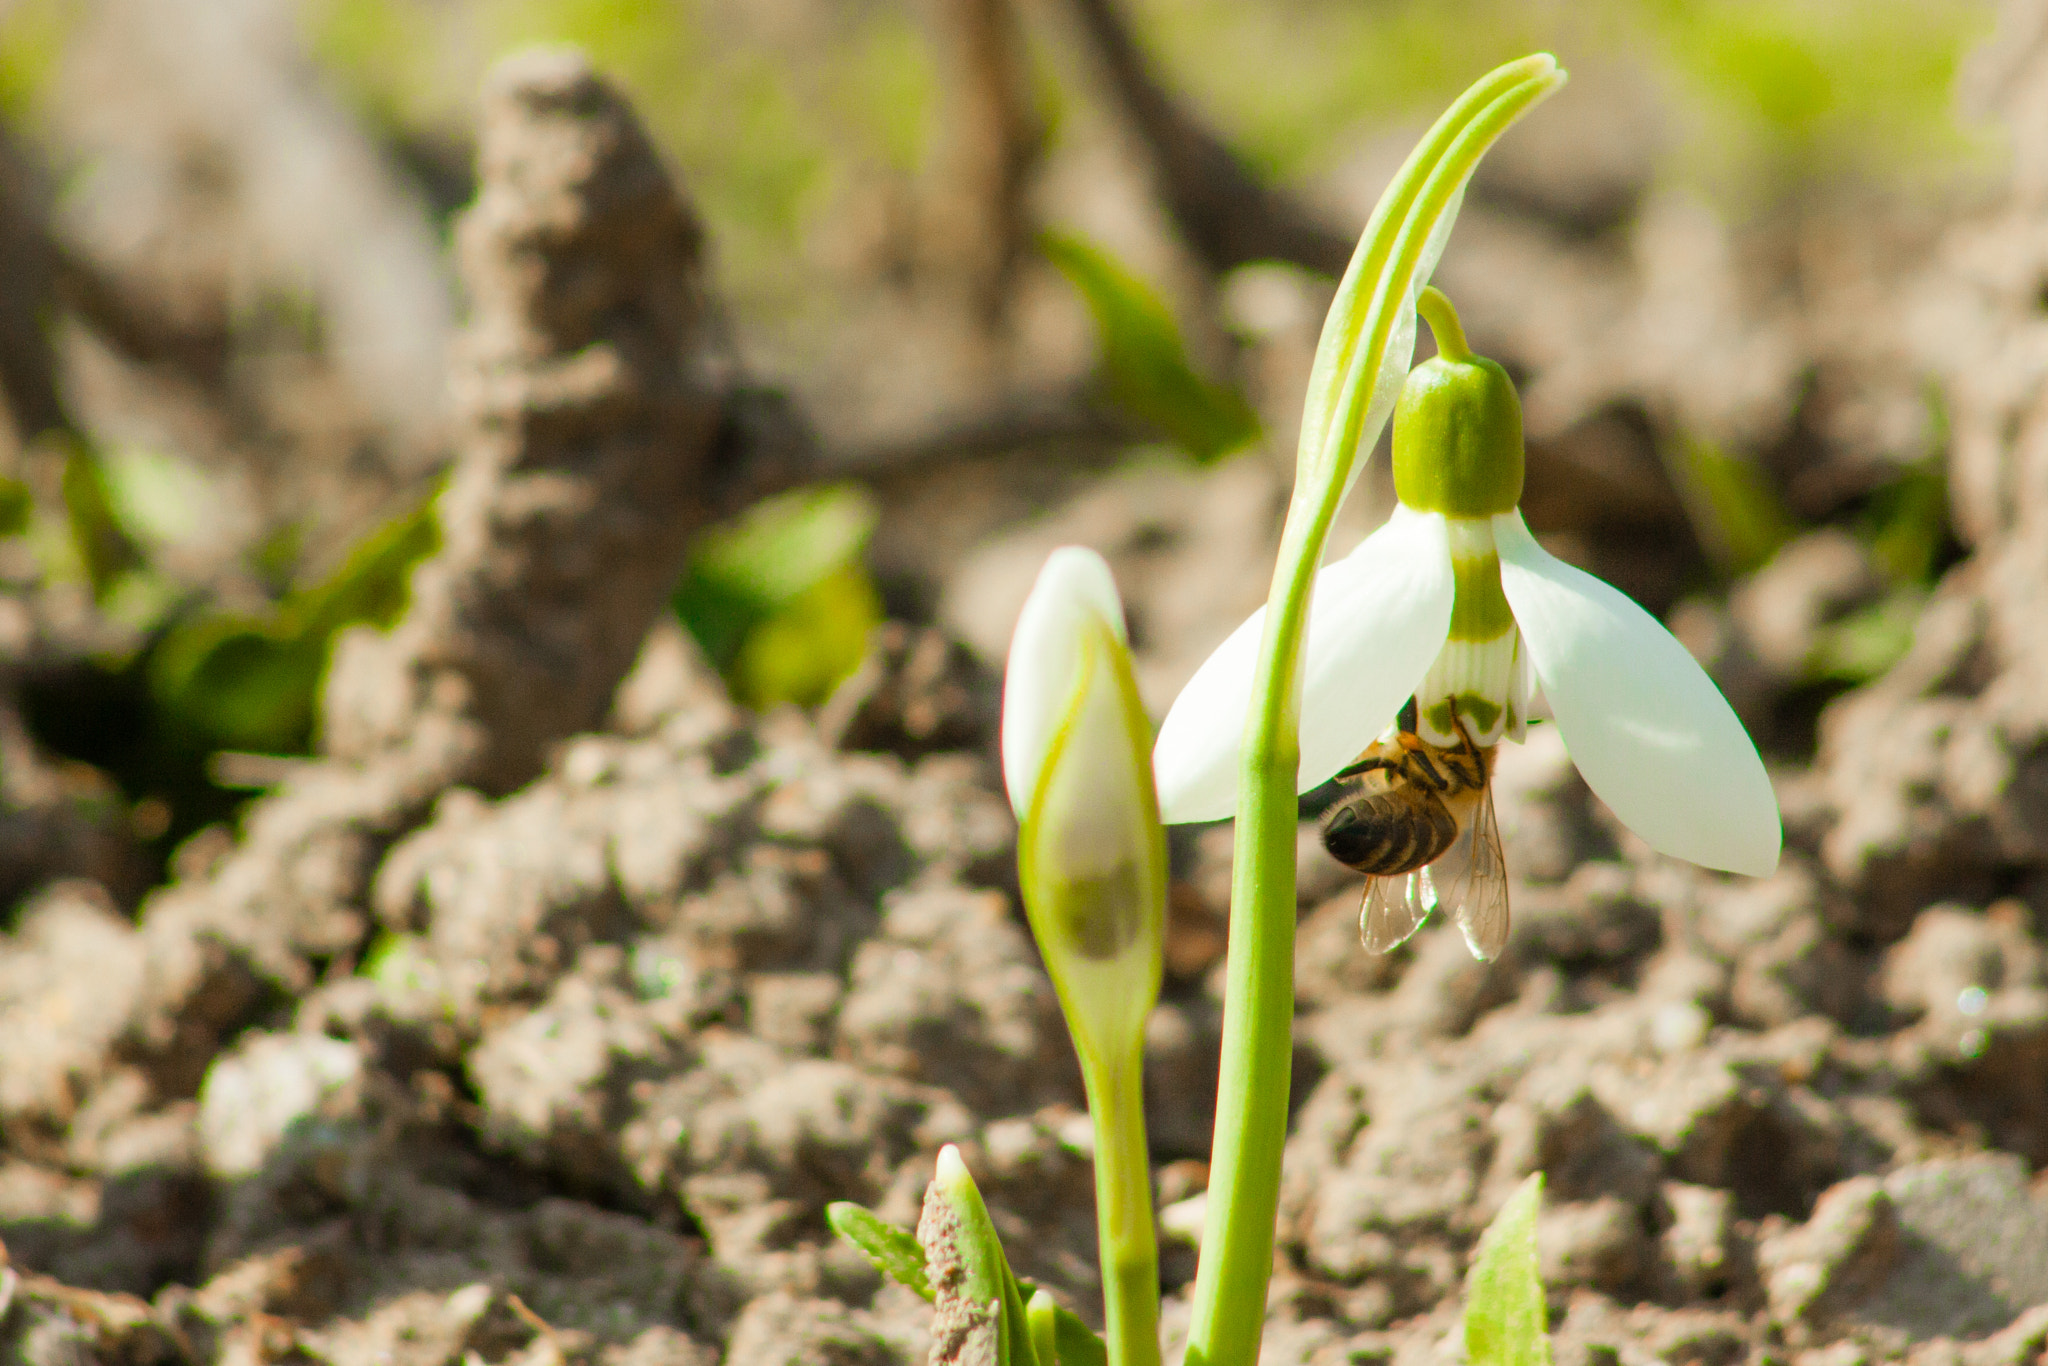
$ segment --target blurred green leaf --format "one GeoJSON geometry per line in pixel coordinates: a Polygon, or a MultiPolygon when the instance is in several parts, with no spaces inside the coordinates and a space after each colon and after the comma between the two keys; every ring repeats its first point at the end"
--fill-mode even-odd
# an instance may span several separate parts
{"type": "Polygon", "coordinates": [[[440,548],[441,536],[432,494],[417,507],[384,523],[355,545],[335,572],[317,585],[285,599],[279,611],[301,634],[325,637],[347,624],[365,623],[386,629],[395,623],[409,603],[411,569],[440,548]]]}
{"type": "Polygon", "coordinates": [[[45,92],[54,77],[74,26],[87,11],[73,0],[12,0],[12,4],[0,5],[0,116],[17,125],[32,118],[43,102],[45,92]]]}
{"type": "Polygon", "coordinates": [[[1862,534],[1879,566],[1897,584],[1929,584],[1934,576],[1942,552],[1950,537],[1948,494],[1945,465],[1938,456],[1908,468],[1896,480],[1874,493],[1863,519],[1862,534]]]}
{"type": "Polygon", "coordinates": [[[288,596],[262,615],[202,613],[175,624],[154,647],[148,665],[150,690],[159,705],[206,748],[275,753],[304,753],[310,739],[318,693],[333,635],[356,622],[387,627],[401,614],[408,599],[410,570],[440,544],[432,499],[383,525],[357,545],[329,578],[288,596]]]}
{"type": "Polygon", "coordinates": [[[97,600],[103,597],[121,575],[144,568],[146,563],[135,537],[121,524],[105,466],[96,451],[81,438],[57,438],[67,443],[61,482],[68,528],[85,577],[97,600]]]}
{"type": "Polygon", "coordinates": [[[1872,680],[1890,669],[1910,649],[1921,611],[1926,601],[1926,591],[1915,584],[1904,584],[1868,606],[1818,628],[1805,666],[1810,681],[1856,685],[1872,680]]]}
{"type": "Polygon", "coordinates": [[[880,1271],[929,1302],[935,1297],[927,1276],[924,1250],[913,1235],[885,1222],[868,1209],[852,1202],[838,1201],[826,1206],[826,1220],[838,1235],[860,1248],[880,1271]]]}
{"type": "Polygon", "coordinates": [[[109,511],[121,527],[141,546],[153,548],[183,544],[210,532],[212,511],[219,503],[213,480],[192,462],[174,455],[142,447],[111,447],[102,453],[98,464],[109,511]]]}
{"type": "Polygon", "coordinates": [[[1531,1174],[1511,1196],[1482,1237],[1467,1282],[1463,1329],[1469,1366],[1550,1366],[1546,1300],[1538,1268],[1536,1229],[1544,1180],[1540,1172],[1531,1174]]]}
{"type": "Polygon", "coordinates": [[[810,706],[821,703],[841,680],[854,671],[864,656],[870,632],[884,619],[880,597],[863,566],[851,560],[760,622],[747,634],[731,673],[738,699],[760,709],[784,701],[810,706]]]}
{"type": "Polygon", "coordinates": [[[705,536],[673,598],[676,612],[742,702],[759,708],[787,701],[812,706],[860,663],[870,630],[882,619],[881,602],[861,559],[876,518],[871,498],[852,485],[794,492],[759,504],[733,524],[705,536]]]}
{"type": "Polygon", "coordinates": [[[1107,398],[1135,418],[1159,430],[1200,462],[1209,463],[1256,440],[1260,427],[1251,406],[1236,390],[1208,382],[1190,364],[1179,329],[1160,295],[1096,246],[1073,234],[1050,232],[1040,235],[1041,250],[1083,295],[1097,324],[1102,353],[1102,377],[1107,398]]]}
{"type": "Polygon", "coordinates": [[[787,604],[860,554],[873,530],[876,515],[870,498],[851,484],[794,492],[761,502],[729,526],[707,533],[693,559],[692,576],[736,586],[771,609],[787,604]]]}
{"type": "Polygon", "coordinates": [[[1674,476],[1686,508],[1704,548],[1726,573],[1739,576],[1761,568],[1800,528],[1762,472],[1752,462],[1728,454],[1710,442],[1695,438],[1682,441],[1674,476]]]}
{"type": "Polygon", "coordinates": [[[204,616],[175,625],[152,653],[149,666],[151,689],[159,704],[201,737],[205,747],[283,754],[302,750],[310,733],[316,689],[324,662],[324,642],[286,630],[279,621],[248,617],[204,616]]]}
{"type": "Polygon", "coordinates": [[[33,495],[27,485],[16,479],[0,475],[0,536],[13,536],[25,533],[30,527],[34,511],[33,495]]]}

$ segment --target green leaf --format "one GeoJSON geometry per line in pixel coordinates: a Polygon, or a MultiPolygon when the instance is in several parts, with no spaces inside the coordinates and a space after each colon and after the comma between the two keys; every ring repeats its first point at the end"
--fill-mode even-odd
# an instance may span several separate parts
{"type": "Polygon", "coordinates": [[[152,694],[180,725],[195,733],[203,747],[271,753],[303,752],[309,736],[318,684],[324,664],[324,641],[279,631],[274,623],[251,617],[209,616],[184,621],[171,630],[152,653],[148,665],[152,694]]]}
{"type": "Polygon", "coordinates": [[[1937,457],[1908,467],[1897,479],[1873,493],[1861,529],[1875,561],[1896,584],[1930,584],[1950,534],[1948,492],[1944,463],[1937,457]]]}
{"type": "Polygon", "coordinates": [[[1072,234],[1047,232],[1040,237],[1041,250],[1084,296],[1100,332],[1104,386],[1111,401],[1143,423],[1156,428],[1201,463],[1209,463],[1250,443],[1259,436],[1259,423],[1250,405],[1237,390],[1210,383],[1193,368],[1174,318],[1159,295],[1094,244],[1072,234]]]}
{"type": "Polygon", "coordinates": [[[1923,588],[1909,582],[1873,603],[1819,628],[1805,663],[1809,681],[1862,684],[1886,672],[1909,650],[1927,594],[1923,588]]]}
{"type": "Polygon", "coordinates": [[[1054,1332],[1058,1366],[1107,1366],[1108,1356],[1106,1347],[1099,1336],[1079,1317],[1062,1306],[1057,1306],[1054,1315],[1054,1332]]]}
{"type": "Polygon", "coordinates": [[[1543,1177],[1539,1171],[1523,1181],[1482,1236],[1467,1282],[1464,1327],[1467,1359],[1471,1366],[1550,1366],[1546,1298],[1538,1270],[1536,1223],[1541,1204],[1543,1177]]]}
{"type": "Polygon", "coordinates": [[[214,480],[194,462],[176,455],[140,446],[118,446],[103,451],[98,464],[110,512],[121,527],[140,545],[157,548],[188,544],[210,533],[220,495],[214,480]]]}
{"type": "Polygon", "coordinates": [[[854,486],[805,490],[762,502],[737,521],[704,537],[672,599],[676,612],[741,701],[761,709],[779,702],[818,703],[861,661],[871,629],[882,619],[882,604],[862,559],[876,516],[871,497],[854,486]]]}
{"type": "Polygon", "coordinates": [[[281,612],[296,633],[325,638],[344,626],[361,622],[387,629],[403,614],[410,600],[410,581],[412,569],[441,547],[441,533],[435,506],[438,488],[415,508],[386,522],[353,547],[340,566],[324,581],[286,598],[281,612]]]}
{"type": "Polygon", "coordinates": [[[990,1345],[1000,1366],[1036,1366],[1023,1288],[1011,1271],[985,1204],[956,1147],[948,1144],[940,1153],[934,1178],[927,1188],[918,1234],[935,1297],[934,1336],[959,1335],[969,1342],[970,1359],[977,1343],[983,1351],[990,1345]],[[994,1322],[988,1320],[993,1306],[994,1322]]]}
{"type": "Polygon", "coordinates": [[[431,497],[366,536],[327,579],[289,595],[264,614],[200,614],[176,623],[157,643],[147,664],[152,695],[178,726],[194,737],[199,746],[269,753],[303,753],[309,745],[318,694],[333,637],[341,628],[362,622],[386,628],[402,614],[408,600],[411,570],[439,546],[440,533],[431,497]]]}
{"type": "Polygon", "coordinates": [[[12,536],[21,534],[29,530],[34,510],[33,497],[27,485],[16,479],[0,476],[0,536],[12,536]]]}
{"type": "Polygon", "coordinates": [[[853,1202],[839,1201],[828,1205],[825,1212],[828,1223],[839,1236],[852,1243],[865,1253],[878,1270],[928,1301],[935,1297],[926,1275],[924,1250],[913,1235],[886,1223],[868,1209],[853,1202]]]}
{"type": "Polygon", "coordinates": [[[854,561],[844,565],[775,612],[755,624],[745,637],[728,676],[738,700],[760,710],[784,701],[810,707],[819,703],[862,662],[870,633],[884,619],[880,597],[864,568],[854,561]]]}
{"type": "Polygon", "coordinates": [[[1693,438],[1682,445],[1675,475],[1682,501],[1706,551],[1730,574],[1746,574],[1762,566],[1801,528],[1755,463],[1731,455],[1709,442],[1693,438]]]}
{"type": "Polygon", "coordinates": [[[84,440],[69,439],[61,481],[68,525],[84,573],[96,599],[102,598],[122,575],[145,568],[145,560],[135,539],[120,521],[104,464],[84,440]]]}

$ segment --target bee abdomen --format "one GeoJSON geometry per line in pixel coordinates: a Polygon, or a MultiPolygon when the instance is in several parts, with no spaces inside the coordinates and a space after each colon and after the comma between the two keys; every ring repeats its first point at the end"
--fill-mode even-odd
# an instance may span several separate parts
{"type": "Polygon", "coordinates": [[[1453,816],[1440,802],[1403,802],[1380,794],[1345,802],[1332,810],[1322,826],[1322,837],[1326,850],[1338,861],[1358,871],[1379,877],[1409,873],[1435,860],[1448,850],[1458,831],[1453,816]]]}

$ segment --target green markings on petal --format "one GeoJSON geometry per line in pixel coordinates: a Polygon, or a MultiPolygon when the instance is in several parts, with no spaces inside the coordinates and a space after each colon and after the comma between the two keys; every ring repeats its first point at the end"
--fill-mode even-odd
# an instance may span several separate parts
{"type": "Polygon", "coordinates": [[[1489,551],[1480,557],[1453,556],[1454,596],[1449,639],[1461,641],[1482,642],[1494,640],[1515,626],[1514,617],[1501,586],[1499,561],[1497,555],[1489,551]]]}
{"type": "Polygon", "coordinates": [[[1423,714],[1434,732],[1448,736],[1455,736],[1453,709],[1455,703],[1456,719],[1463,721],[1468,732],[1475,736],[1491,732],[1502,711],[1502,706],[1475,693],[1468,692],[1439,701],[1423,714]]]}

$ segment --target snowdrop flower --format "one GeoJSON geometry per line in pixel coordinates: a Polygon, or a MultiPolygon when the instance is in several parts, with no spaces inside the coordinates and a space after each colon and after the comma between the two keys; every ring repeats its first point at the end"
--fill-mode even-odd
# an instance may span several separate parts
{"type": "MultiPolygon", "coordinates": [[[[1705,866],[1761,876],[1776,867],[1782,836],[1775,798],[1756,749],[1713,682],[1662,625],[1618,590],[1544,552],[1518,512],[1524,468],[1520,407],[1511,382],[1497,364],[1471,354],[1448,299],[1429,288],[1418,302],[1438,341],[1439,356],[1409,372],[1394,412],[1393,463],[1398,505],[1386,524],[1316,577],[1304,649],[1298,791],[1326,782],[1376,740],[1412,695],[1422,739],[1447,748],[1459,744],[1452,709],[1481,747],[1523,736],[1532,694],[1540,687],[1572,758],[1594,793],[1655,849],[1705,866]]],[[[1233,815],[1241,769],[1240,751],[1264,609],[1232,634],[1198,671],[1171,708],[1154,751],[1163,816],[1171,823],[1213,820],[1233,815]]]]}
{"type": "Polygon", "coordinates": [[[1162,970],[1166,876],[1164,839],[1148,754],[1152,734],[1132,673],[1121,605],[1107,565],[1094,551],[1068,546],[1050,555],[1020,616],[1006,670],[1001,740],[1006,785],[1019,822],[1019,870],[1028,916],[1083,1056],[1123,1062],[1142,1046],[1144,1019],[1157,998],[1162,970]]]}

